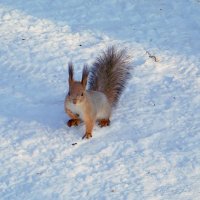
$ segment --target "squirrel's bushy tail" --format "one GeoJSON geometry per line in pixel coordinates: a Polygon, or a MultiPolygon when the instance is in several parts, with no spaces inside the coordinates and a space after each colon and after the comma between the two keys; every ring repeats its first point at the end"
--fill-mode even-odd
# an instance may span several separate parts
{"type": "Polygon", "coordinates": [[[114,106],[116,105],[130,75],[129,58],[126,53],[125,49],[121,50],[117,50],[115,46],[111,46],[99,56],[93,64],[90,75],[89,80],[89,90],[99,91],[104,93],[107,97],[111,105],[114,106]]]}

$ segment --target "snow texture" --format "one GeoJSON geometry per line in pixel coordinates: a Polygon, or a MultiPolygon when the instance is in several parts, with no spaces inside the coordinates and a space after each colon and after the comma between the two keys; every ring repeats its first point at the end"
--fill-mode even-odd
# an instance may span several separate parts
{"type": "Polygon", "coordinates": [[[20,0],[0,0],[0,199],[5,200],[70,200],[74,199],[95,200],[165,200],[169,199],[184,200],[200,200],[200,0],[178,0],[174,1],[156,0],[109,0],[70,0],[66,1],[58,0],[36,0],[32,1],[20,0]],[[67,63],[72,60],[75,65],[76,79],[80,78],[84,63],[91,65],[97,55],[108,46],[114,44],[121,48],[127,48],[129,54],[132,58],[132,65],[131,78],[111,119],[111,126],[102,129],[95,125],[92,140],[81,140],[84,133],[84,125],[73,128],[66,127],[66,123],[69,118],[64,112],[64,99],[68,89],[67,76],[67,63]]]}

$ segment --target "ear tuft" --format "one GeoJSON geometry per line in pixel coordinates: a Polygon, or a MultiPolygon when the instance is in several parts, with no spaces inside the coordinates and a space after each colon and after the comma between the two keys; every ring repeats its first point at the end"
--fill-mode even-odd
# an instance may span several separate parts
{"type": "Polygon", "coordinates": [[[69,62],[68,65],[69,81],[69,84],[73,82],[74,81],[73,77],[74,71],[73,63],[71,62],[69,62]]]}
{"type": "Polygon", "coordinates": [[[82,81],[81,82],[84,88],[86,88],[87,82],[87,80],[89,73],[88,67],[85,63],[82,73],[82,81]]]}

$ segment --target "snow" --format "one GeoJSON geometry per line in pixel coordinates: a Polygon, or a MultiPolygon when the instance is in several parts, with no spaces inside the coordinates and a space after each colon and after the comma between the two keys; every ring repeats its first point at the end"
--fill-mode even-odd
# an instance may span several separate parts
{"type": "Polygon", "coordinates": [[[88,1],[78,0],[74,1],[48,0],[24,1],[0,0],[0,131],[0,199],[4,200],[77,199],[119,199],[140,200],[144,199],[161,200],[165,199],[188,200],[196,200],[200,199],[200,60],[200,0],[189,0],[167,1],[161,0],[141,1],[133,0],[88,1]],[[111,120],[111,126],[104,128],[95,127],[92,140],[81,140],[84,133],[84,125],[70,129],[66,125],[68,118],[64,112],[64,98],[68,89],[67,80],[67,63],[72,60],[76,68],[76,79],[80,78],[82,68],[84,63],[91,64],[100,51],[113,44],[121,48],[126,47],[132,59],[132,75],[117,107],[114,111],[111,120]]]}

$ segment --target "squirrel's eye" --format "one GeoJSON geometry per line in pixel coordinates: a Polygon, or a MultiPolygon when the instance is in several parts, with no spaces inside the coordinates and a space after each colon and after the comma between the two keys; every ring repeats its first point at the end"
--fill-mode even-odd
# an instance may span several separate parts
{"type": "Polygon", "coordinates": [[[68,96],[70,96],[70,92],[68,92],[68,96]]]}
{"type": "Polygon", "coordinates": [[[82,92],[81,96],[85,95],[83,94],[82,92]]]}

